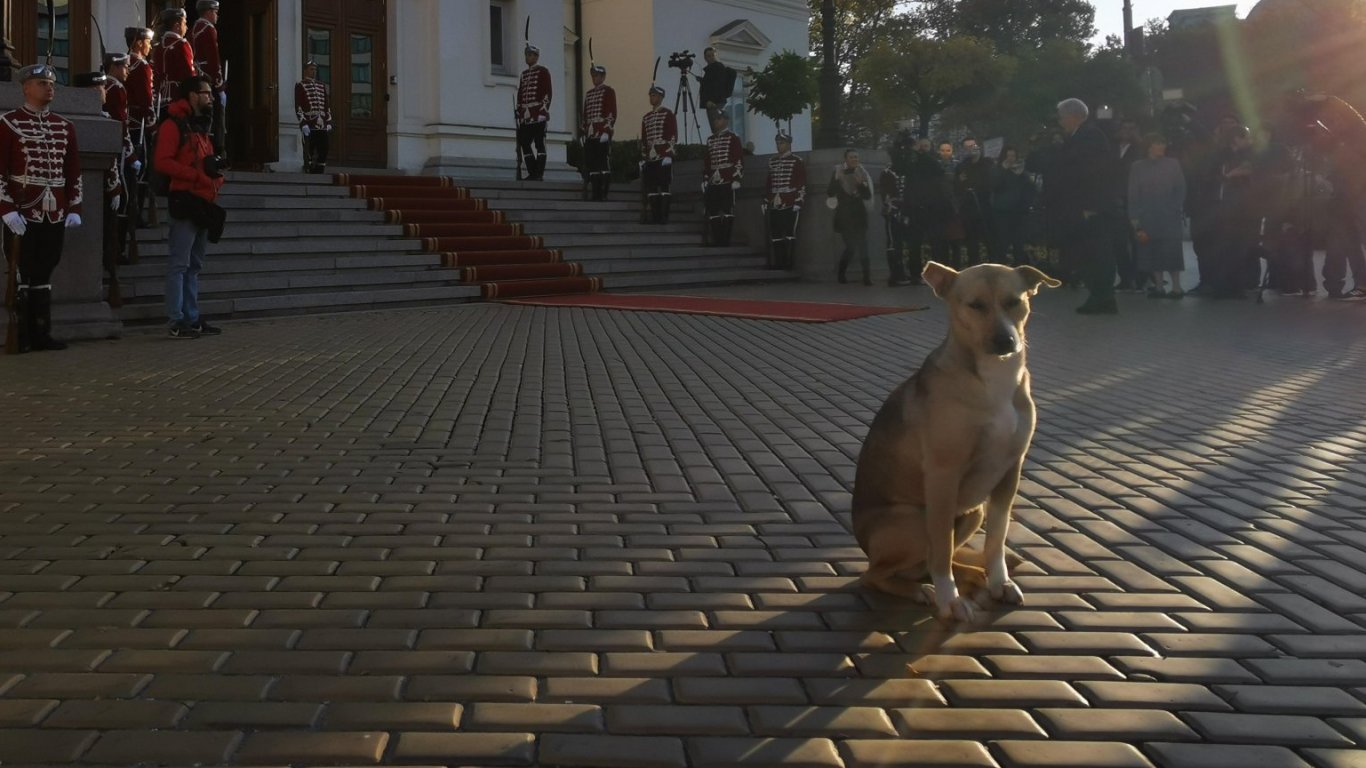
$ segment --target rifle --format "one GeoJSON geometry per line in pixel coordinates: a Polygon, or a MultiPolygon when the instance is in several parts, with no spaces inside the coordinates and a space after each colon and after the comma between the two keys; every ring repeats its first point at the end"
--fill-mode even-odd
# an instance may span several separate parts
{"type": "Polygon", "coordinates": [[[5,347],[6,354],[16,354],[28,352],[30,348],[27,303],[27,291],[19,291],[19,238],[5,229],[0,235],[0,249],[5,251],[7,262],[7,274],[5,298],[7,313],[7,331],[5,347]]]}

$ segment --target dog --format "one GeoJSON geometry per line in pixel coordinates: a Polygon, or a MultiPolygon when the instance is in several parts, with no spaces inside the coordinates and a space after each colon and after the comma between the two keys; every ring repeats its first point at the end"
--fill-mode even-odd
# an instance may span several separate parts
{"type": "Polygon", "coordinates": [[[989,597],[999,603],[1020,605],[1024,595],[1008,573],[1022,560],[1006,550],[1005,541],[1023,462],[1035,428],[1036,418],[1025,354],[1025,328],[1032,298],[1041,286],[1056,287],[1062,283],[1031,266],[976,265],[960,272],[931,261],[921,275],[949,308],[949,332],[916,373],[892,392],[875,417],[859,456],[852,501],[852,526],[858,543],[870,560],[861,581],[866,587],[933,605],[940,620],[972,622],[989,597]],[[980,552],[964,545],[985,523],[985,547],[980,552]]]}

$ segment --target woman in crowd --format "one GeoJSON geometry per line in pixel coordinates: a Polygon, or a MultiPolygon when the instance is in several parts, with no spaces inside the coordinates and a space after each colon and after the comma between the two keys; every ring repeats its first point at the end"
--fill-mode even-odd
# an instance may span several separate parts
{"type": "Polygon", "coordinates": [[[1135,230],[1137,243],[1136,266],[1139,272],[1151,273],[1153,286],[1148,292],[1149,298],[1181,298],[1184,294],[1181,284],[1181,273],[1184,267],[1183,232],[1183,207],[1186,194],[1186,182],[1180,163],[1167,155],[1167,141],[1162,135],[1152,134],[1147,137],[1147,156],[1132,165],[1128,183],[1128,215],[1135,230]],[[1169,280],[1171,290],[1164,290],[1164,272],[1169,280]]]}

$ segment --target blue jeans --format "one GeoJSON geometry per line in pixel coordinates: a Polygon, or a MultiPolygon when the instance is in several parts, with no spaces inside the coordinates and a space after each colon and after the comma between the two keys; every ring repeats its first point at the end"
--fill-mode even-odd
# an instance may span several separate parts
{"type": "Polygon", "coordinates": [[[169,217],[169,255],[165,295],[167,316],[171,326],[183,323],[194,325],[200,321],[198,298],[198,277],[203,265],[207,242],[207,229],[197,228],[192,220],[169,217]]]}

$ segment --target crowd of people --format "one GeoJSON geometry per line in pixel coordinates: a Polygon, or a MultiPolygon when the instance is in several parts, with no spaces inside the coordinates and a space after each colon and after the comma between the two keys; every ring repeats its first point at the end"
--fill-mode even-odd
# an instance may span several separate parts
{"type": "MultiPolygon", "coordinates": [[[[1108,314],[1117,311],[1114,291],[1138,291],[1159,299],[1197,295],[1233,299],[1267,287],[1286,295],[1314,295],[1319,285],[1312,267],[1315,249],[1326,251],[1321,285],[1331,299],[1366,299],[1366,265],[1362,253],[1366,199],[1359,149],[1366,137],[1366,123],[1348,104],[1333,98],[1295,96],[1279,128],[1258,135],[1234,118],[1226,118],[1208,134],[1199,133],[1191,122],[1164,121],[1163,129],[1143,134],[1137,120],[1097,119],[1083,101],[1069,98],[1058,105],[1058,130],[1036,134],[1027,153],[1007,145],[994,157],[984,157],[980,142],[970,136],[955,143],[901,135],[892,151],[892,162],[875,183],[886,233],[889,285],[915,285],[925,256],[959,268],[984,261],[1021,265],[1039,262],[1067,283],[1087,285],[1091,296],[1078,312],[1108,314]],[[1193,289],[1184,289],[1185,241],[1190,237],[1198,273],[1193,289]]],[[[839,262],[838,275],[842,281],[851,256],[861,248],[857,235],[839,262]]],[[[831,196],[842,194],[832,181],[831,196]]]]}

